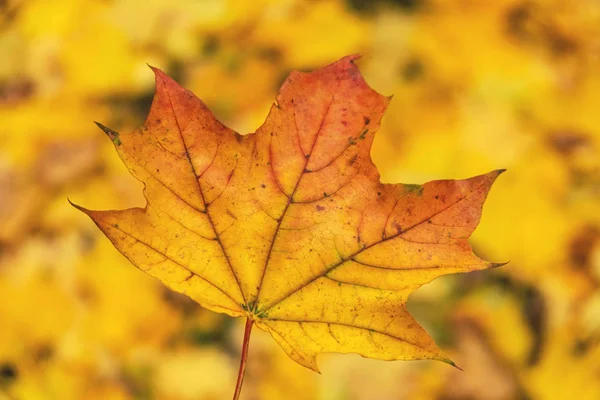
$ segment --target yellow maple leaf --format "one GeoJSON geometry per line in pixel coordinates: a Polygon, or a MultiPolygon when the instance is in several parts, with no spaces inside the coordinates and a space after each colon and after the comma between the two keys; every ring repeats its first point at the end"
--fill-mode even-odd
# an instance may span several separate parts
{"type": "Polygon", "coordinates": [[[114,211],[92,211],[76,206],[90,216],[121,253],[142,270],[155,277],[174,290],[186,294],[208,309],[247,319],[246,341],[253,323],[270,333],[292,359],[317,372],[316,355],[322,352],[354,353],[383,360],[437,359],[454,365],[404,308],[410,292],[441,275],[499,266],[475,257],[467,240],[479,221],[484,198],[501,170],[464,180],[433,181],[422,185],[382,184],[370,156],[371,144],[389,100],[368,87],[350,56],[310,73],[292,72],[283,85],[265,123],[253,134],[242,136],[222,125],[199,99],[156,68],[157,92],[144,127],[124,136],[99,124],[112,140],[119,155],[134,176],[145,184],[146,207],[114,211]]]}

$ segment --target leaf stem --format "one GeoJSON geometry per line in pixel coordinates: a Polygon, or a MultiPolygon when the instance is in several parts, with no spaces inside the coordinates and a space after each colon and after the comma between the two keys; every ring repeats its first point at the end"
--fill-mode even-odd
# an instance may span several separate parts
{"type": "Polygon", "coordinates": [[[240,395],[245,374],[249,344],[251,332],[253,325],[254,321],[249,318],[246,321],[244,337],[238,377],[235,391],[234,395],[233,400],[238,400],[240,395]]]}

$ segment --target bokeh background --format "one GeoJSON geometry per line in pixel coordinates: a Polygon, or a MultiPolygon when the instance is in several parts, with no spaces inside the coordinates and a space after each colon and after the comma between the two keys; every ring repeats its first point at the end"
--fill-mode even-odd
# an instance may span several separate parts
{"type": "Polygon", "coordinates": [[[280,84],[291,69],[315,69],[353,52],[364,55],[358,64],[369,83],[381,93],[394,95],[371,152],[385,182],[420,183],[437,178],[463,178],[507,167],[492,190],[472,242],[477,253],[488,260],[511,263],[496,270],[441,278],[417,291],[410,299],[410,310],[465,372],[434,362],[382,362],[351,355],[321,355],[321,376],[293,363],[265,333],[254,331],[243,398],[272,400],[513,399],[600,399],[600,2],[596,0],[400,0],[228,1],[206,0],[4,0],[0,2],[0,399],[173,400],[228,399],[233,394],[244,323],[206,311],[131,266],[84,215],[68,205],[67,198],[96,210],[144,205],[142,186],[127,173],[105,135],[91,122],[97,120],[118,131],[130,131],[143,123],[154,91],[153,75],[146,63],[159,67],[200,96],[223,122],[242,133],[254,131],[263,121],[280,84]]]}

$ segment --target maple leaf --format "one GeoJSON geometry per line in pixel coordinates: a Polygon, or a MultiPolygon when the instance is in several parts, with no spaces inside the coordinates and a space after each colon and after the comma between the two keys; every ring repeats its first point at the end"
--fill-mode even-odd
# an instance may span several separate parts
{"type": "Polygon", "coordinates": [[[501,170],[464,180],[442,180],[419,185],[381,184],[377,170],[370,157],[371,144],[389,100],[368,87],[353,61],[358,57],[349,56],[311,73],[292,72],[285,82],[264,124],[253,134],[242,136],[221,124],[197,97],[155,68],[157,90],[147,120],[141,129],[122,135],[101,125],[132,174],[145,184],[146,207],[112,211],[93,211],[81,208],[132,263],[176,291],[191,297],[205,308],[237,317],[244,316],[258,327],[269,332],[293,360],[316,371],[316,354],[323,352],[357,353],[363,356],[385,360],[436,359],[452,364],[404,307],[410,292],[441,275],[499,266],[475,257],[467,240],[478,223],[486,195],[501,170]]]}

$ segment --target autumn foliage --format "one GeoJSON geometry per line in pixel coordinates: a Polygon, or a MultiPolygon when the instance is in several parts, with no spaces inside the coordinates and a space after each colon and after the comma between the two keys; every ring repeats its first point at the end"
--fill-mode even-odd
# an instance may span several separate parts
{"type": "MultiPolygon", "coordinates": [[[[154,65],[202,99],[218,121],[245,137],[263,124],[282,84],[293,70],[314,71],[348,54],[363,54],[355,62],[367,83],[379,93],[392,95],[369,153],[384,184],[426,182],[437,179],[462,179],[507,167],[488,195],[478,228],[468,237],[475,253],[484,260],[511,261],[506,267],[446,275],[411,292],[403,306],[463,371],[435,361],[388,362],[347,354],[321,354],[317,358],[321,376],[293,361],[254,317],[242,399],[288,400],[511,399],[600,398],[600,151],[600,56],[600,17],[596,0],[571,2],[530,0],[472,1],[416,0],[155,1],[142,4],[134,0],[10,0],[0,3],[0,343],[0,399],[211,400],[230,398],[238,369],[247,310],[238,318],[212,311],[134,267],[86,216],[69,205],[67,199],[93,210],[123,210],[145,206],[143,184],[136,180],[92,121],[98,120],[125,139],[146,119],[157,86],[147,64],[154,65]]],[[[322,339],[304,323],[305,332],[295,340],[322,339]]],[[[328,255],[329,242],[311,239],[310,244],[328,255]]],[[[401,286],[398,280],[380,278],[366,283],[401,286]]],[[[333,213],[305,207],[321,219],[333,213]]],[[[315,276],[332,260],[313,264],[315,276]]],[[[293,241],[271,242],[291,250],[293,241]]],[[[316,281],[341,278],[337,271],[316,281]]],[[[382,276],[397,272],[377,269],[382,276]]],[[[277,191],[272,202],[284,199],[277,191]]],[[[163,236],[152,239],[160,247],[163,236]]],[[[305,348],[317,352],[318,343],[305,348]]]]}
{"type": "Polygon", "coordinates": [[[371,144],[389,100],[368,87],[353,62],[357,57],[351,55],[312,73],[293,72],[285,81],[265,123],[253,134],[242,136],[222,125],[197,97],[155,68],[157,92],[144,127],[130,134],[120,134],[101,125],[132,174],[145,184],[146,207],[119,211],[91,211],[80,207],[134,265],[207,308],[236,317],[244,316],[273,337],[293,360],[317,372],[316,354],[323,352],[355,353],[384,360],[438,359],[452,364],[405,308],[410,292],[441,275],[498,266],[475,257],[467,240],[479,221],[484,200],[500,170],[462,181],[435,181],[420,185],[382,184],[370,156],[371,144]]]}

